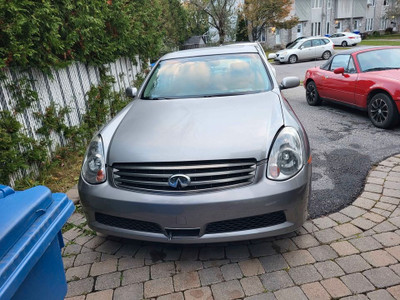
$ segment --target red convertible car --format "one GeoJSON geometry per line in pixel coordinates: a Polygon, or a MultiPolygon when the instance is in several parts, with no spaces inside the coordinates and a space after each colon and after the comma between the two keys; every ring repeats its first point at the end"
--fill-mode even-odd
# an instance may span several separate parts
{"type": "Polygon", "coordinates": [[[306,89],[306,98],[309,105],[315,106],[321,104],[322,100],[328,100],[338,102],[364,110],[367,110],[370,120],[376,127],[383,128],[389,128],[395,126],[399,120],[400,102],[400,47],[367,47],[342,51],[329,59],[325,64],[320,67],[308,69],[305,76],[304,85],[306,89]]]}

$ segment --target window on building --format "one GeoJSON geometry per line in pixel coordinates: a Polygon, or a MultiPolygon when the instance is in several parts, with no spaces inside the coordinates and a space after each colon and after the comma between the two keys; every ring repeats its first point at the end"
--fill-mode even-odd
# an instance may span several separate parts
{"type": "Polygon", "coordinates": [[[358,20],[354,20],[354,30],[358,30],[360,25],[360,21],[358,20]]]}
{"type": "Polygon", "coordinates": [[[384,6],[388,6],[389,4],[389,0],[384,0],[383,3],[384,6]]]}
{"type": "Polygon", "coordinates": [[[321,8],[322,6],[322,0],[312,0],[312,8],[321,8]]]}
{"type": "Polygon", "coordinates": [[[382,29],[382,30],[387,28],[388,27],[387,23],[388,25],[388,19],[384,17],[381,18],[380,29],[382,29]]]}
{"type": "Polygon", "coordinates": [[[313,22],[311,25],[311,34],[312,36],[316,36],[321,35],[321,22],[313,22]]]}
{"type": "Polygon", "coordinates": [[[365,30],[368,31],[372,31],[373,29],[373,18],[367,18],[366,21],[365,26],[365,30]]]}
{"type": "Polygon", "coordinates": [[[330,34],[330,22],[327,22],[326,25],[326,34],[330,34]]]}
{"type": "Polygon", "coordinates": [[[331,9],[331,0],[327,0],[327,9],[331,9]]]}

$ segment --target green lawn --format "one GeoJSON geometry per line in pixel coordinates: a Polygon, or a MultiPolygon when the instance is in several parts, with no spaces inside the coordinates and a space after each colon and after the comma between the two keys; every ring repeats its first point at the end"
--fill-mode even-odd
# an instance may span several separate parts
{"type": "Polygon", "coordinates": [[[367,38],[371,40],[380,39],[400,39],[400,33],[396,33],[398,34],[385,35],[379,36],[370,36],[367,38]]]}
{"type": "Polygon", "coordinates": [[[371,40],[364,40],[358,45],[365,46],[400,46],[400,40],[396,41],[381,40],[377,41],[371,40]]]}

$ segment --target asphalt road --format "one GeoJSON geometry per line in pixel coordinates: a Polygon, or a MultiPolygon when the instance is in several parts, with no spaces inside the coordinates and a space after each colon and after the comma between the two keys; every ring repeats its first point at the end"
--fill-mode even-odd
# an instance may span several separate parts
{"type": "MultiPolygon", "coordinates": [[[[374,164],[392,155],[400,152],[400,125],[391,130],[379,129],[373,126],[365,112],[330,103],[324,102],[322,106],[312,107],[307,104],[305,98],[305,91],[303,87],[282,91],[303,124],[308,134],[312,150],[313,162],[313,170],[312,195],[309,206],[310,217],[314,217],[337,211],[353,202],[361,192],[367,173],[374,164]]],[[[291,65],[274,65],[276,68],[278,81],[287,76],[294,75],[303,80],[306,69],[321,64],[325,61],[320,60],[316,62],[308,62],[291,65]]]]}

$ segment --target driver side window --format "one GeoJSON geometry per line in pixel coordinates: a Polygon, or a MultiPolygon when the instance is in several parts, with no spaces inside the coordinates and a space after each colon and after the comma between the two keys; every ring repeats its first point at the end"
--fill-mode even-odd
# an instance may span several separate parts
{"type": "Polygon", "coordinates": [[[311,40],[309,41],[307,41],[302,44],[300,48],[307,48],[311,47],[311,40]]]}
{"type": "Polygon", "coordinates": [[[330,67],[330,71],[332,71],[337,68],[343,67],[345,70],[346,72],[349,63],[350,55],[336,55],[332,60],[331,66],[330,67]]]}

